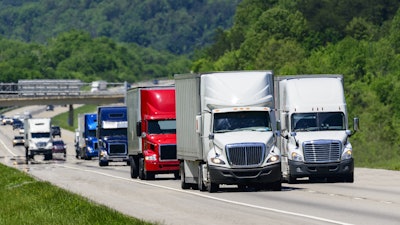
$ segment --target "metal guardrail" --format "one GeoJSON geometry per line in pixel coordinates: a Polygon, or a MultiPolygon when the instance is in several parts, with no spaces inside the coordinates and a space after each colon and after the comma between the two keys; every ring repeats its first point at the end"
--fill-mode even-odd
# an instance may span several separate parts
{"type": "Polygon", "coordinates": [[[92,95],[112,95],[124,93],[126,90],[126,83],[107,83],[107,87],[105,90],[95,91],[92,90],[92,83],[84,83],[79,80],[21,80],[17,83],[0,83],[0,98],[7,98],[11,97],[15,98],[22,97],[35,97],[58,96],[69,96],[92,95]]]}

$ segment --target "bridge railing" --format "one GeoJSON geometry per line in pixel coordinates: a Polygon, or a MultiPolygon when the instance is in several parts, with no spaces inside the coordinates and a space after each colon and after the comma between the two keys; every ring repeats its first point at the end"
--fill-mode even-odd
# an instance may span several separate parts
{"type": "Polygon", "coordinates": [[[66,96],[89,95],[106,95],[118,93],[124,93],[126,89],[126,83],[107,83],[107,88],[100,91],[92,92],[92,83],[85,83],[79,80],[69,80],[51,79],[47,80],[41,79],[43,80],[19,80],[18,83],[0,83],[0,98],[15,97],[33,97],[56,96],[66,96]]]}

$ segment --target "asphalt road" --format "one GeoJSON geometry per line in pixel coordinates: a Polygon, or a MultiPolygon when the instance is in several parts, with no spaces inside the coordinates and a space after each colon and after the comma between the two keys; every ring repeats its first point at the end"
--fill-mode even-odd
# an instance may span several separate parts
{"type": "MultiPolygon", "coordinates": [[[[95,202],[108,206],[128,215],[138,218],[163,224],[187,224],[202,225],[219,224],[223,225],[242,224],[358,224],[366,225],[385,224],[400,224],[400,171],[394,171],[360,168],[355,168],[355,183],[310,183],[306,180],[297,184],[290,184],[284,183],[281,192],[247,190],[239,191],[233,186],[224,186],[219,193],[209,193],[196,190],[181,190],[179,181],[173,179],[173,175],[157,175],[154,181],[145,181],[130,178],[129,167],[124,163],[112,163],[107,167],[99,167],[97,159],[89,160],[80,160],[75,158],[75,151],[73,145],[74,133],[62,129],[62,138],[67,144],[67,160],[61,156],[45,162],[40,156],[35,156],[35,160],[25,165],[24,146],[13,147],[11,141],[15,133],[11,125],[0,126],[0,162],[9,166],[17,168],[41,180],[45,180],[72,192],[77,193],[95,202]]],[[[33,106],[27,110],[35,111],[34,117],[49,117],[69,109],[64,107],[56,107],[53,112],[44,112],[45,106],[33,106]]],[[[20,111],[16,110],[5,115],[12,115],[20,111]]]]}

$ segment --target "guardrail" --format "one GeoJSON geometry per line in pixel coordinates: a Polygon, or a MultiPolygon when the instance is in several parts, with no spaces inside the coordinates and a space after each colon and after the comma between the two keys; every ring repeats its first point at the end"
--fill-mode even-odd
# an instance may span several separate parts
{"type": "Polygon", "coordinates": [[[84,83],[79,80],[21,80],[17,83],[0,83],[0,98],[17,97],[34,97],[57,96],[68,96],[91,95],[111,95],[119,93],[124,93],[127,88],[127,83],[107,83],[107,88],[103,90],[93,91],[92,87],[92,83],[84,83]]]}

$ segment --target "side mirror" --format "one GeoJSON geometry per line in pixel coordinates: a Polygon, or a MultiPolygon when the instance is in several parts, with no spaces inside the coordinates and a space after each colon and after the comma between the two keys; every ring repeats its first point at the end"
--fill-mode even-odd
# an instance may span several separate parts
{"type": "Polygon", "coordinates": [[[136,124],[136,136],[140,137],[142,135],[141,126],[141,121],[138,121],[136,124]]]}
{"type": "Polygon", "coordinates": [[[354,131],[358,131],[359,129],[359,118],[355,117],[353,120],[353,127],[354,131]]]}

